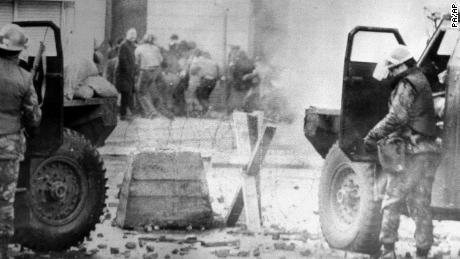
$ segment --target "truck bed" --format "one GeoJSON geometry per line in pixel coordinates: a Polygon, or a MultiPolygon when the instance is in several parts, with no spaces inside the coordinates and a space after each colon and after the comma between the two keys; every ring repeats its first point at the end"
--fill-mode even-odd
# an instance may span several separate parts
{"type": "Polygon", "coordinates": [[[117,97],[103,98],[97,98],[67,100],[64,101],[64,126],[79,132],[86,136],[95,146],[102,146],[105,140],[117,125],[117,117],[118,113],[117,104],[117,97]]]}
{"type": "Polygon", "coordinates": [[[340,109],[325,109],[312,106],[305,110],[304,127],[304,132],[305,136],[313,146],[318,153],[324,158],[327,154],[330,148],[338,139],[339,130],[340,122],[340,109]]]}
{"type": "Polygon", "coordinates": [[[115,98],[115,100],[118,98],[114,97],[106,98],[97,97],[93,97],[95,98],[83,99],[74,99],[72,100],[64,99],[64,106],[67,107],[83,106],[94,105],[99,105],[107,103],[112,103],[115,98]]]}

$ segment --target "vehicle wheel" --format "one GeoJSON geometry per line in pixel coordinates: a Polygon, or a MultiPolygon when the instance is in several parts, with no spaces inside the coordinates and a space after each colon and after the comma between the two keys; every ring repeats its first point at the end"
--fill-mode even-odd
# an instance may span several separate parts
{"type": "Polygon", "coordinates": [[[374,167],[372,163],[353,163],[349,159],[342,151],[337,144],[334,144],[326,157],[320,180],[319,197],[319,211],[321,228],[324,236],[330,246],[334,248],[350,251],[369,254],[373,254],[381,247],[378,239],[381,225],[380,201],[376,202],[373,198],[374,175],[372,171],[374,167]]]}
{"type": "Polygon", "coordinates": [[[29,188],[27,196],[27,204],[30,210],[30,219],[25,226],[16,230],[16,241],[35,250],[42,251],[60,251],[77,244],[86,237],[99,221],[105,207],[106,191],[106,184],[105,171],[102,160],[98,152],[84,136],[72,130],[65,129],[63,144],[53,155],[43,161],[31,172],[29,180],[29,188]]]}

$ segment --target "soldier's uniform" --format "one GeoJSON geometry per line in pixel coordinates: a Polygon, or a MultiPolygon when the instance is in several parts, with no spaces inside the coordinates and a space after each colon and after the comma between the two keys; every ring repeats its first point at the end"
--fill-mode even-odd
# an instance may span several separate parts
{"type": "Polygon", "coordinates": [[[25,139],[22,133],[17,133],[15,134],[8,134],[0,136],[0,238],[6,239],[14,235],[14,230],[14,210],[13,206],[17,179],[19,170],[19,163],[23,158],[23,154],[25,150],[25,139]]]}
{"type": "Polygon", "coordinates": [[[411,68],[398,77],[400,79],[392,93],[389,105],[389,112],[368,134],[365,138],[374,140],[387,141],[397,138],[402,139],[406,149],[405,167],[400,172],[383,167],[387,177],[387,186],[383,200],[382,207],[383,216],[380,239],[383,244],[394,244],[398,239],[398,230],[402,205],[406,205],[410,216],[415,221],[416,227],[415,237],[417,249],[429,250],[433,242],[433,234],[432,215],[430,207],[432,185],[439,160],[439,146],[435,140],[436,129],[431,88],[426,78],[418,68],[411,68]]]}
{"type": "MultiPolygon", "coordinates": [[[[24,159],[25,145],[25,138],[23,132],[23,128],[25,125],[33,127],[38,126],[41,118],[41,111],[39,107],[36,93],[32,83],[31,75],[26,71],[19,67],[18,62],[17,55],[7,49],[5,50],[0,45],[0,104],[0,147],[0,242],[3,257],[6,251],[4,250],[9,238],[14,234],[14,202],[16,185],[19,172],[19,162],[24,159]]],[[[13,28],[12,31],[18,30],[17,28],[13,28]]]]}

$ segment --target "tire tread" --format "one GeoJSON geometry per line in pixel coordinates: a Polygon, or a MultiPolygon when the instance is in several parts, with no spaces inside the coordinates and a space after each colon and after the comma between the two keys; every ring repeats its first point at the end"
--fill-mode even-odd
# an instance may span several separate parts
{"type": "Polygon", "coordinates": [[[356,235],[350,238],[351,242],[345,243],[338,240],[340,235],[345,235],[333,227],[327,218],[332,216],[330,212],[325,204],[329,202],[329,186],[331,175],[335,172],[327,171],[330,167],[334,168],[334,164],[344,163],[352,163],[346,156],[336,142],[330,149],[326,157],[321,176],[319,192],[320,223],[323,234],[326,240],[331,247],[349,251],[369,254],[373,254],[380,248],[379,235],[381,224],[380,202],[373,201],[373,185],[374,179],[372,174],[368,172],[354,172],[362,177],[364,183],[370,184],[370,188],[364,188],[360,187],[360,191],[365,190],[361,195],[361,201],[365,200],[368,202],[361,202],[361,206],[365,206],[360,211],[364,214],[360,217],[362,221],[358,223],[358,230],[356,235]],[[365,196],[363,200],[363,195],[365,196]]]}
{"type": "Polygon", "coordinates": [[[100,217],[103,213],[103,211],[106,206],[105,202],[106,198],[107,180],[105,173],[104,163],[100,154],[90,141],[81,134],[68,128],[64,129],[64,140],[63,144],[56,153],[65,153],[70,151],[66,149],[68,144],[71,148],[76,146],[82,148],[81,153],[81,163],[88,162],[87,159],[91,159],[92,167],[91,166],[92,179],[95,179],[96,191],[96,201],[93,210],[89,213],[89,217],[85,218],[85,222],[80,223],[76,229],[71,234],[67,233],[64,234],[56,233],[49,239],[45,238],[52,235],[49,233],[45,233],[41,230],[32,226],[18,229],[15,234],[15,240],[26,247],[39,251],[60,251],[68,249],[70,246],[77,245],[90,235],[91,231],[95,230],[96,224],[100,222],[100,217]]]}

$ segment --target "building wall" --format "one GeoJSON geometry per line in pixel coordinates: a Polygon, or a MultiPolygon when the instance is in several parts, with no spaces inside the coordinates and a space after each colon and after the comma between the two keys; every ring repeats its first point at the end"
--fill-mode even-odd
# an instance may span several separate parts
{"type": "Polygon", "coordinates": [[[1,13],[0,26],[15,20],[50,20],[60,27],[61,31],[61,37],[63,44],[65,62],[75,56],[92,58],[94,45],[99,44],[105,39],[105,16],[106,0],[89,0],[67,1],[48,0],[44,1],[38,0],[34,1],[4,0],[0,2],[1,13]]]}
{"type": "Polygon", "coordinates": [[[179,35],[180,40],[195,41],[200,49],[210,52],[214,59],[223,64],[224,56],[224,49],[230,44],[240,45],[244,50],[250,50],[250,22],[252,9],[251,1],[245,0],[223,0],[219,1],[213,0],[148,0],[147,30],[157,36],[157,43],[163,46],[167,46],[171,34],[175,33],[179,35]],[[225,14],[227,11],[227,26],[225,26],[225,14]]]}
{"type": "Polygon", "coordinates": [[[178,34],[181,40],[195,41],[199,48],[210,52],[214,59],[223,64],[224,56],[223,54],[225,45],[228,52],[228,45],[233,44],[239,45],[244,49],[251,53],[253,48],[252,41],[251,17],[252,11],[252,4],[250,0],[115,0],[111,2],[112,10],[111,39],[117,39],[124,36],[125,32],[132,27],[137,28],[139,40],[148,31],[156,36],[158,45],[166,47],[170,36],[174,33],[178,34]],[[227,36],[224,40],[225,29],[224,22],[225,18],[225,10],[227,10],[227,36]],[[225,40],[228,44],[223,44],[225,40]]]}
{"type": "Polygon", "coordinates": [[[112,31],[111,35],[113,40],[116,40],[121,37],[125,37],[126,31],[130,28],[136,28],[139,38],[146,32],[147,10],[147,0],[113,0],[112,3],[112,31]]]}
{"type": "Polygon", "coordinates": [[[69,32],[72,36],[68,39],[70,48],[67,48],[68,52],[71,56],[83,56],[88,58],[92,58],[94,47],[102,43],[105,39],[105,28],[106,6],[106,0],[78,0],[74,2],[75,13],[74,16],[75,21],[69,21],[74,23],[73,27],[67,27],[73,32],[69,32]]]}

